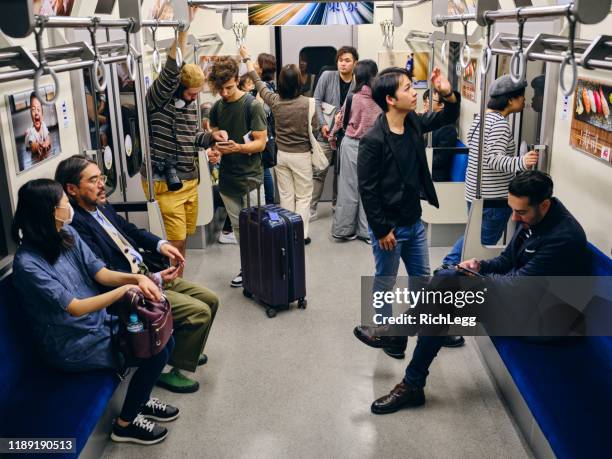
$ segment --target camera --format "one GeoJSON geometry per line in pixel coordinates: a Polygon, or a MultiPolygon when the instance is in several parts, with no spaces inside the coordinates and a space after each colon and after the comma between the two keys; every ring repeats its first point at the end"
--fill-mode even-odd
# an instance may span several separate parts
{"type": "Polygon", "coordinates": [[[163,165],[163,169],[160,171],[165,178],[167,185],[169,191],[176,191],[180,190],[183,186],[181,179],[178,176],[176,168],[176,162],[166,161],[163,165]]]}

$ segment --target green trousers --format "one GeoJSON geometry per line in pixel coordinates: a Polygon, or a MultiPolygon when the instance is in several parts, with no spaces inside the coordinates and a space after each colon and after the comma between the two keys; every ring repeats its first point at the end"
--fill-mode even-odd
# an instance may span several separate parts
{"type": "Polygon", "coordinates": [[[204,348],[219,305],[219,300],[216,294],[208,289],[182,279],[178,278],[165,286],[165,293],[171,305],[174,327],[175,348],[169,362],[171,366],[184,370],[194,372],[196,369],[198,360],[204,348]]]}

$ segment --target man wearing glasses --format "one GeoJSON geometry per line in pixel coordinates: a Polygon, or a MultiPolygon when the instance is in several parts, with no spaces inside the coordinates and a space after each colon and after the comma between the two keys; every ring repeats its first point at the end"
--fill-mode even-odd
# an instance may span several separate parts
{"type": "Polygon", "coordinates": [[[60,162],[54,178],[61,184],[70,200],[75,211],[71,225],[99,259],[105,263],[107,268],[115,271],[148,274],[149,272],[141,251],[156,252],[170,259],[174,266],[153,275],[163,284],[164,291],[173,309],[175,348],[169,362],[173,369],[159,377],[157,385],[178,393],[196,392],[199,387],[199,382],[182,374],[181,370],[195,372],[197,366],[205,364],[207,357],[202,353],[220,301],[215,293],[201,286],[177,277],[177,269],[183,266],[185,261],[179,249],[149,232],[134,225],[116,213],[112,206],[107,205],[105,186],[106,176],[102,175],[96,163],[81,155],[75,155],[60,162]]]}

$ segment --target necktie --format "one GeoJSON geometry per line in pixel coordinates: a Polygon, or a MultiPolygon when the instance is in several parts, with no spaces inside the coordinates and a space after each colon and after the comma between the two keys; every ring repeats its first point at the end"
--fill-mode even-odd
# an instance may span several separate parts
{"type": "Polygon", "coordinates": [[[111,237],[125,257],[130,265],[131,271],[133,273],[139,273],[140,268],[135,259],[130,253],[130,248],[134,249],[125,238],[117,231],[113,231],[108,228],[113,227],[112,223],[99,211],[100,216],[107,222],[108,226],[102,224],[102,226],[110,237],[111,237]]]}

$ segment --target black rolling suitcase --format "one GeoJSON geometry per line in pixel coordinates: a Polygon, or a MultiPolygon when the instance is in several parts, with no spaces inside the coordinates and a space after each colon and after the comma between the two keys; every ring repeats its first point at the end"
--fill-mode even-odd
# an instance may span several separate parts
{"type": "Polygon", "coordinates": [[[298,300],[298,308],[306,308],[304,234],[303,221],[299,215],[274,205],[261,206],[258,186],[258,206],[250,207],[250,199],[246,198],[248,207],[242,210],[239,216],[240,236],[240,249],[243,285],[243,292],[246,297],[253,297],[267,306],[266,312],[269,318],[274,317],[279,309],[287,309],[292,302],[298,300]]]}

